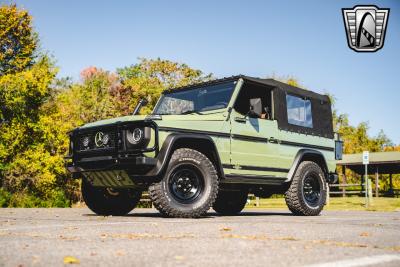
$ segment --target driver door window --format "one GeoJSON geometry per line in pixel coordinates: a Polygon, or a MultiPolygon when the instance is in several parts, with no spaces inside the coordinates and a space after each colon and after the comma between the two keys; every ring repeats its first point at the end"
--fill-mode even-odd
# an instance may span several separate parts
{"type": "Polygon", "coordinates": [[[272,119],[272,93],[271,89],[261,86],[248,86],[244,85],[240,92],[235,104],[234,108],[236,111],[244,116],[248,115],[250,110],[250,99],[261,99],[262,110],[259,119],[272,119]]]}

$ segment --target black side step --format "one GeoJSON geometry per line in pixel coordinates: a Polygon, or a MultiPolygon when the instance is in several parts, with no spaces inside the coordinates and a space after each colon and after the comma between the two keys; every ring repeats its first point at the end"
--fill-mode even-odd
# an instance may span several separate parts
{"type": "Polygon", "coordinates": [[[221,180],[221,183],[225,183],[246,184],[259,184],[276,185],[280,185],[284,183],[287,179],[286,177],[268,176],[260,175],[254,175],[232,174],[226,174],[224,179],[221,180]]]}

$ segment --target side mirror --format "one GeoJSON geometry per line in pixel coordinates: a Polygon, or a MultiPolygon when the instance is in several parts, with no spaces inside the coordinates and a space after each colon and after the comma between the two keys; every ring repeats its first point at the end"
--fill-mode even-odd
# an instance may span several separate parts
{"type": "Polygon", "coordinates": [[[248,115],[249,117],[256,118],[260,118],[262,114],[262,103],[261,98],[252,98],[254,99],[250,99],[250,109],[248,115]]]}
{"type": "Polygon", "coordinates": [[[140,99],[134,110],[132,115],[134,115],[138,114],[140,110],[142,107],[147,105],[148,103],[147,99],[142,98],[141,101],[140,99]]]}

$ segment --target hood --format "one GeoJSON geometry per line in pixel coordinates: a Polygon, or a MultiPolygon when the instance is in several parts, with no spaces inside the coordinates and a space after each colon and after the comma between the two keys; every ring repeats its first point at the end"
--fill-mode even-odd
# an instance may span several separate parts
{"type": "Polygon", "coordinates": [[[144,115],[131,115],[129,116],[125,116],[107,119],[97,121],[85,124],[79,128],[85,128],[93,127],[97,126],[108,125],[118,122],[122,122],[135,121],[143,120],[148,116],[144,115]]]}
{"type": "Polygon", "coordinates": [[[132,115],[113,118],[109,119],[101,120],[89,123],[86,124],[80,127],[82,129],[92,127],[105,125],[109,125],[115,123],[120,122],[139,121],[147,119],[152,119],[160,126],[164,126],[177,125],[183,122],[188,123],[192,122],[205,121],[221,121],[226,120],[227,115],[227,111],[225,110],[216,111],[203,114],[197,114],[195,113],[183,115],[162,115],[155,117],[148,115],[132,115]]]}

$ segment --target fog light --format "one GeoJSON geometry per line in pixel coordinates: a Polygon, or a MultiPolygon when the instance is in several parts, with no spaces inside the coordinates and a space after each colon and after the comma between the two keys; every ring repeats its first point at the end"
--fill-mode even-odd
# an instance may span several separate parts
{"type": "Polygon", "coordinates": [[[105,134],[103,138],[103,144],[106,145],[107,145],[110,139],[109,135],[107,134],[105,134]]]}
{"type": "Polygon", "coordinates": [[[84,147],[87,147],[88,146],[90,141],[88,136],[87,136],[83,138],[82,143],[84,147]]]}

